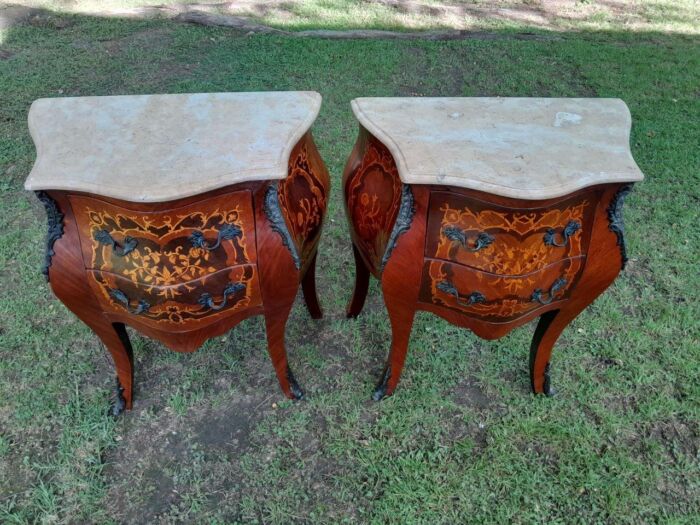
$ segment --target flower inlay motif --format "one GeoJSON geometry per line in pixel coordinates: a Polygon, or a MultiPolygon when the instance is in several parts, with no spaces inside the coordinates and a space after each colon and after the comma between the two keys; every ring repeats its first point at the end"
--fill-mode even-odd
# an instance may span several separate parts
{"type": "MultiPolygon", "coordinates": [[[[245,247],[246,230],[242,228],[241,236],[233,240],[231,249],[234,253],[235,260],[222,261],[222,256],[228,255],[224,244],[217,252],[192,246],[188,237],[196,229],[215,236],[218,227],[225,224],[241,226],[239,205],[228,209],[215,209],[211,211],[185,214],[168,214],[155,216],[112,214],[107,211],[88,210],[88,214],[91,234],[104,228],[120,240],[130,235],[138,241],[136,249],[121,257],[116,257],[111,247],[95,243],[92,264],[93,268],[114,272],[134,282],[148,285],[149,292],[154,287],[168,287],[204,277],[231,264],[249,262],[245,247]]],[[[166,297],[172,297],[177,293],[174,288],[162,288],[157,292],[166,297]]]]}
{"type": "Polygon", "coordinates": [[[560,259],[583,254],[584,231],[579,230],[569,237],[565,246],[561,247],[548,245],[544,241],[544,235],[550,229],[560,233],[569,221],[575,221],[583,225],[585,216],[591,208],[588,200],[582,200],[574,204],[560,209],[555,208],[544,211],[521,211],[490,209],[475,210],[468,206],[461,208],[453,208],[449,202],[445,202],[438,208],[441,214],[439,240],[435,253],[428,253],[429,257],[451,260],[488,272],[507,276],[522,275],[537,271],[560,259]],[[443,234],[446,228],[458,228],[473,238],[481,232],[487,232],[493,239],[492,243],[477,251],[469,251],[443,234]]]}

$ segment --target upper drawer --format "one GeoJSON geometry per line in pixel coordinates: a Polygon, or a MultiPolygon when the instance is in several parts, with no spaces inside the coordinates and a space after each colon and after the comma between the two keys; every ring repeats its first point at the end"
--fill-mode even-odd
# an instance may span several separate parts
{"type": "Polygon", "coordinates": [[[87,268],[115,273],[132,281],[155,286],[168,286],[201,278],[225,267],[256,262],[255,232],[251,193],[245,190],[212,197],[193,204],[164,211],[152,212],[135,211],[94,198],[72,195],[70,200],[79,230],[84,261],[87,268]]]}
{"type": "Polygon", "coordinates": [[[431,192],[425,257],[452,261],[484,271],[501,275],[524,275],[541,269],[556,261],[585,254],[592,224],[595,205],[597,201],[595,194],[591,193],[561,201],[547,208],[516,209],[503,207],[458,194],[442,191],[431,192]]]}

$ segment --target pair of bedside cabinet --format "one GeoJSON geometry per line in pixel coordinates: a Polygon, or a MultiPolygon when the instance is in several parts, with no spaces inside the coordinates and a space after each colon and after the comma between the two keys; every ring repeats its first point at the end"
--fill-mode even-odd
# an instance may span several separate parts
{"type": "MultiPolygon", "coordinates": [[[[37,149],[37,160],[25,184],[46,207],[48,226],[44,272],[55,295],[99,337],[114,358],[117,375],[115,414],[132,407],[134,372],[127,325],[177,351],[189,352],[253,315],[264,315],[269,354],[283,393],[294,400],[304,396],[288,365],[284,339],[286,322],[300,285],[311,317],[322,317],[315,287],[316,254],[330,191],[330,178],[309,131],[321,106],[321,96],[312,92],[269,92],[62,98],[36,100],[29,113],[29,128],[37,149]]],[[[347,309],[348,318],[360,314],[367,292],[370,274],[380,279],[393,335],[386,368],[372,397],[377,400],[393,393],[403,368],[415,311],[427,310],[486,339],[495,339],[539,317],[529,356],[533,392],[551,394],[549,365],[552,348],[564,328],[614,280],[626,261],[621,205],[632,184],[643,178],[629,151],[630,113],[622,101],[609,99],[445,98],[364,98],[351,102],[361,128],[342,180],[356,266],[355,288],[347,309]]]]}

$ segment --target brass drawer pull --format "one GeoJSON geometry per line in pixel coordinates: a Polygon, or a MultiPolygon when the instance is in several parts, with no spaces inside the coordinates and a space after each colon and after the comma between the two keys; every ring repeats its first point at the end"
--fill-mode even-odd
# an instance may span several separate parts
{"type": "Polygon", "coordinates": [[[555,281],[552,285],[548,293],[549,297],[548,299],[543,299],[543,293],[541,289],[535,289],[531,296],[531,302],[538,302],[541,304],[545,305],[549,304],[555,299],[555,295],[566,286],[568,280],[561,278],[555,281]]]}
{"type": "Polygon", "coordinates": [[[130,304],[131,302],[128,297],[125,293],[118,289],[110,289],[109,293],[112,298],[123,305],[126,310],[130,313],[134,315],[139,315],[144,313],[148,311],[151,305],[143,299],[139,300],[136,307],[132,309],[130,304]]]}
{"type": "Polygon", "coordinates": [[[470,252],[476,252],[492,244],[494,240],[494,237],[485,232],[479,232],[475,239],[473,246],[469,246],[468,243],[467,234],[460,228],[453,226],[450,226],[443,228],[442,232],[450,241],[457,242],[470,252]]]}
{"type": "Polygon", "coordinates": [[[198,301],[199,304],[204,307],[216,311],[223,309],[227,305],[228,297],[235,294],[240,291],[245,290],[247,284],[238,282],[240,283],[231,283],[227,285],[223,292],[223,301],[217,306],[209,293],[203,293],[200,297],[198,301]]]}
{"type": "Polygon", "coordinates": [[[138,241],[130,236],[125,237],[123,246],[118,243],[110,234],[107,230],[103,229],[95,232],[94,237],[95,240],[104,245],[111,245],[114,253],[118,256],[122,257],[125,256],[131,252],[137,247],[138,241]]]}
{"type": "Polygon", "coordinates": [[[483,303],[487,301],[484,295],[477,291],[473,292],[467,297],[466,301],[460,297],[459,293],[451,282],[444,280],[437,284],[438,289],[446,293],[454,296],[457,300],[457,304],[464,306],[470,306],[474,304],[483,303]]]}
{"type": "Polygon", "coordinates": [[[552,228],[549,228],[544,235],[544,244],[550,246],[562,247],[566,245],[570,237],[582,228],[580,222],[570,220],[563,229],[561,234],[562,240],[559,244],[556,239],[556,230],[552,228]]]}
{"type": "Polygon", "coordinates": [[[241,228],[233,224],[226,223],[219,230],[215,244],[211,245],[205,240],[204,233],[199,230],[194,231],[190,236],[189,239],[192,245],[196,248],[201,248],[208,251],[214,250],[218,248],[223,240],[231,240],[243,234],[241,228]]]}

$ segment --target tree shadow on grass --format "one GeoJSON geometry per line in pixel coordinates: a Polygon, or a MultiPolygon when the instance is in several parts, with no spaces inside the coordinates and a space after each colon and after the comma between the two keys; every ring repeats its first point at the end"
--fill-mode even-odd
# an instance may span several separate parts
{"type": "Polygon", "coordinates": [[[601,333],[618,333],[619,298],[636,307],[625,321],[631,332],[692,350],[692,335],[673,319],[685,319],[699,284],[683,277],[692,265],[698,189],[698,46],[691,36],[655,33],[557,33],[547,40],[522,41],[506,30],[488,38],[457,41],[325,40],[262,35],[155,20],[103,18],[41,12],[3,31],[0,47],[0,234],[0,275],[6,276],[0,301],[0,347],[9,354],[0,367],[0,397],[12,403],[0,411],[0,481],[0,506],[6,514],[29,521],[119,521],[230,520],[272,522],[335,521],[346,516],[355,521],[410,520],[419,515],[432,522],[494,519],[524,511],[523,521],[562,520],[577,514],[583,521],[641,519],[663,514],[681,516],[698,503],[691,490],[679,490],[696,465],[689,442],[699,434],[687,401],[696,371],[639,340],[630,342],[623,370],[585,371],[573,363],[559,377],[572,377],[569,397],[546,404],[523,394],[527,389],[525,336],[510,337],[518,348],[479,342],[464,330],[442,338],[445,322],[426,316],[420,324],[432,331],[414,335],[406,373],[394,399],[379,404],[369,403],[370,371],[382,369],[390,333],[377,286],[360,323],[343,320],[342,304],[352,291],[352,258],[341,198],[340,176],[358,129],[348,103],[357,96],[616,96],[625,99],[633,114],[632,152],[648,178],[631,197],[626,217],[633,264],[650,270],[623,276],[606,302],[583,319],[601,333]],[[28,106],[38,97],[249,90],[318,90],[325,99],[314,133],[333,180],[330,212],[320,249],[319,286],[328,317],[319,324],[311,322],[298,301],[288,327],[289,356],[311,396],[305,403],[288,404],[277,391],[259,320],[248,321],[194,355],[172,356],[156,343],[140,343],[136,410],[99,432],[114,371],[98,358],[92,375],[74,372],[102,347],[47,291],[38,271],[45,226],[42,210],[21,188],[35,156],[26,125],[28,106]],[[482,383],[462,367],[479,361],[481,370],[522,370],[521,376],[482,383]],[[552,443],[529,429],[540,428],[545,419],[559,436],[578,421],[581,433],[552,443]],[[552,456],[565,482],[543,495],[552,456]],[[617,486],[609,463],[628,465],[630,490],[617,486]],[[579,494],[582,453],[587,474],[608,484],[586,488],[585,499],[579,494]],[[635,400],[630,411],[610,411],[604,401],[616,395],[635,400]],[[603,456],[598,444],[621,433],[632,438],[603,456]],[[34,312],[32,322],[43,330],[22,329],[17,305],[34,312]],[[516,495],[483,484],[496,479],[519,486],[516,495]],[[576,387],[593,373],[597,388],[576,387]],[[522,506],[523,497],[541,509],[537,515],[522,506]],[[35,347],[44,352],[35,360],[21,358],[35,347]],[[529,449],[530,462],[508,451],[529,449]],[[684,302],[667,304],[666,296],[689,298],[684,302]],[[687,389],[676,397],[668,388],[687,389]],[[637,377],[648,378],[642,391],[637,377]]]}
{"type": "Polygon", "coordinates": [[[527,1],[517,2],[506,0],[481,3],[445,1],[441,2],[418,0],[379,0],[372,2],[340,0],[240,0],[234,3],[216,0],[152,2],[148,0],[132,0],[128,2],[100,2],[96,0],[77,0],[58,6],[51,1],[18,2],[10,8],[15,12],[40,7],[57,8],[66,13],[111,17],[196,19],[214,21],[231,25],[246,19],[251,23],[267,24],[275,28],[296,31],[316,29],[329,30],[396,30],[400,31],[449,29],[474,31],[494,29],[515,31],[524,29],[549,31],[586,30],[610,30],[641,31],[668,30],[698,34],[697,20],[700,12],[692,2],[675,2],[667,0],[657,0],[640,3],[632,3],[616,0],[593,2],[563,2],[535,3],[527,1]]]}

